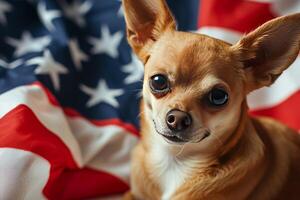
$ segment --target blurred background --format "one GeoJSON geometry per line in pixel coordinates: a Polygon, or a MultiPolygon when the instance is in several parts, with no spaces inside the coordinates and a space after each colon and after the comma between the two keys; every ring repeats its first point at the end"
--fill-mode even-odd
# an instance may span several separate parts
{"type": "MultiPolygon", "coordinates": [[[[129,153],[139,138],[139,104],[143,73],[143,66],[127,45],[124,18],[121,0],[0,0],[0,179],[0,199],[90,199],[120,194],[128,190],[130,162],[129,153]]],[[[177,21],[179,31],[195,31],[225,40],[231,43],[237,42],[241,36],[274,17],[300,12],[300,0],[168,0],[169,5],[177,21]]],[[[270,116],[279,120],[296,130],[300,130],[300,78],[300,60],[299,59],[269,88],[264,88],[249,95],[250,114],[270,116]]]]}

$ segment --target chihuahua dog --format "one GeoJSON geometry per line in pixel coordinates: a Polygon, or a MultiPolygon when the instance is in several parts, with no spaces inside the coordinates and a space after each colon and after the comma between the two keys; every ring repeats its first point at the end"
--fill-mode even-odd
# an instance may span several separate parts
{"type": "Polygon", "coordinates": [[[277,18],[268,22],[246,35],[236,44],[232,45],[220,40],[200,34],[177,31],[175,21],[164,0],[123,0],[127,30],[128,41],[134,51],[145,66],[141,121],[141,140],[132,153],[131,191],[125,195],[124,199],[153,200],[212,200],[216,199],[233,200],[247,199],[256,200],[283,199],[300,199],[300,134],[271,119],[265,118],[253,118],[248,115],[246,96],[252,91],[262,87],[271,85],[285,69],[291,65],[298,55],[300,46],[300,14],[296,14],[277,18]]]}

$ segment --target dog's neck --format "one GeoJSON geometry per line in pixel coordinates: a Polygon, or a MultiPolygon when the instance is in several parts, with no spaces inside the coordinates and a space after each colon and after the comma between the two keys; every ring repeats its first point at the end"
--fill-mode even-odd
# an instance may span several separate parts
{"type": "Polygon", "coordinates": [[[242,103],[240,116],[237,125],[234,130],[224,142],[222,148],[219,148],[219,150],[216,154],[216,158],[217,157],[219,161],[223,162],[230,159],[241,147],[241,146],[245,139],[245,134],[247,134],[247,132],[255,132],[255,130],[252,125],[248,115],[248,108],[246,100],[245,99],[242,103]]]}
{"type": "Polygon", "coordinates": [[[207,154],[189,154],[189,150],[182,147],[166,145],[166,143],[156,137],[161,137],[156,133],[154,128],[151,128],[151,120],[145,119],[145,114],[142,118],[143,127],[147,127],[146,130],[154,132],[143,133],[143,137],[147,137],[143,141],[149,153],[149,162],[152,166],[153,172],[162,191],[163,199],[168,199],[179,188],[184,188],[185,181],[198,174],[201,174],[203,185],[199,182],[199,187],[209,193],[209,185],[213,188],[221,182],[226,181],[226,185],[229,187],[237,183],[245,185],[243,190],[233,192],[233,198],[236,196],[244,197],[253,190],[255,186],[260,180],[265,168],[263,165],[264,153],[264,145],[256,132],[248,113],[248,108],[245,100],[242,106],[241,114],[237,126],[231,135],[226,139],[221,148],[218,148],[218,151],[207,154]],[[225,169],[229,171],[224,174],[220,173],[218,180],[211,178],[211,174],[218,173],[225,169]],[[248,177],[258,165],[262,172],[258,172],[250,178],[248,177]],[[230,174],[237,179],[229,178],[230,174]]]}

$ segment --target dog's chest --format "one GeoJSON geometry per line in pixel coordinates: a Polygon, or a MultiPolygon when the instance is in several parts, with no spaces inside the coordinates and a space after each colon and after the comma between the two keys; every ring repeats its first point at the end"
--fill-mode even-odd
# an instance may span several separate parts
{"type": "Polygon", "coordinates": [[[176,191],[183,183],[185,179],[186,175],[184,167],[178,166],[179,165],[174,163],[169,165],[168,169],[166,169],[160,177],[161,188],[163,193],[162,194],[162,200],[170,200],[172,196],[176,191]]]}
{"type": "Polygon", "coordinates": [[[176,191],[184,182],[187,178],[188,177],[189,167],[186,166],[185,163],[177,160],[172,156],[167,153],[162,151],[162,152],[153,154],[153,160],[152,158],[154,168],[154,172],[157,177],[158,177],[158,181],[162,194],[161,200],[170,200],[176,191]]]}

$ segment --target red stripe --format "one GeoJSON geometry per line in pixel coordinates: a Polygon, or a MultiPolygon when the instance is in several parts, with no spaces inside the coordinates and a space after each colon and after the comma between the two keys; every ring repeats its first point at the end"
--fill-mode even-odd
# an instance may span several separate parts
{"type": "Polygon", "coordinates": [[[76,117],[83,118],[87,120],[96,126],[108,126],[112,125],[120,127],[123,129],[136,136],[139,136],[139,131],[132,125],[128,123],[122,121],[116,118],[103,120],[96,120],[88,119],[83,116],[78,112],[75,110],[71,108],[64,108],[64,112],[67,116],[72,117],[76,117]]]}
{"type": "Polygon", "coordinates": [[[0,147],[7,147],[20,149],[32,152],[44,158],[49,162],[51,167],[50,172],[49,179],[43,191],[44,194],[47,198],[56,200],[59,199],[83,199],[95,197],[98,197],[103,194],[112,194],[118,192],[125,192],[129,187],[121,180],[110,174],[88,168],[80,169],[74,160],[70,151],[66,145],[61,141],[59,137],[54,134],[42,125],[31,110],[30,108],[24,105],[19,105],[0,119],[0,130],[5,130],[0,132],[0,147]]]}
{"type": "Polygon", "coordinates": [[[28,151],[33,152],[47,159],[51,163],[55,165],[59,165],[64,166],[68,168],[76,168],[77,166],[71,155],[71,153],[65,144],[61,140],[60,138],[51,132],[42,125],[31,110],[30,108],[25,105],[19,105],[12,110],[1,118],[0,123],[0,130],[6,130],[1,132],[0,137],[0,147],[9,147],[21,149],[28,151]],[[60,156],[56,156],[58,151],[60,156]]]}
{"type": "Polygon", "coordinates": [[[66,170],[53,183],[55,186],[49,193],[48,198],[53,200],[64,199],[82,199],[93,198],[102,196],[107,195],[114,195],[117,193],[123,193],[130,188],[123,182],[117,178],[110,174],[92,169],[88,168],[82,168],[84,169],[72,170],[66,170]]]}
{"type": "Polygon", "coordinates": [[[206,26],[211,26],[232,29],[243,33],[245,32],[249,32],[265,22],[275,17],[275,16],[271,11],[271,4],[267,3],[261,3],[253,2],[245,0],[238,1],[234,0],[202,0],[200,4],[199,27],[206,26]]]}
{"type": "Polygon", "coordinates": [[[300,108],[299,104],[300,100],[300,90],[292,95],[287,99],[283,102],[273,107],[256,110],[252,110],[250,113],[253,115],[262,116],[268,116],[276,119],[287,125],[292,128],[297,129],[295,130],[300,130],[300,108]]]}

